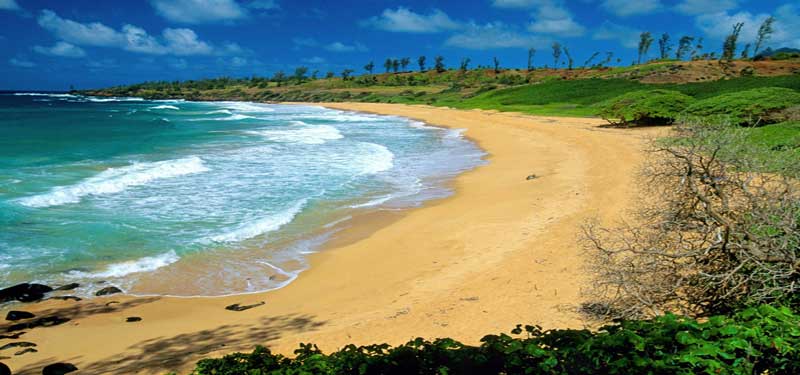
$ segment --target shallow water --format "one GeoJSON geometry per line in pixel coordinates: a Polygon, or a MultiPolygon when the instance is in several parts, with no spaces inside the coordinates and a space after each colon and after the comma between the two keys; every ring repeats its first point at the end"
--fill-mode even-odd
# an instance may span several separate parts
{"type": "Polygon", "coordinates": [[[148,101],[137,98],[90,98],[69,94],[0,94],[0,281],[5,285],[29,280],[56,284],[75,280],[88,285],[84,291],[89,294],[93,282],[107,281],[132,292],[181,295],[216,295],[267,290],[287,284],[305,267],[305,256],[327,241],[336,223],[341,226],[355,211],[404,208],[450,194],[443,182],[457,174],[482,163],[483,152],[456,131],[430,127],[407,119],[331,110],[318,107],[221,102],[148,101]],[[161,274],[177,280],[154,289],[137,286],[137,279],[161,274]]]}

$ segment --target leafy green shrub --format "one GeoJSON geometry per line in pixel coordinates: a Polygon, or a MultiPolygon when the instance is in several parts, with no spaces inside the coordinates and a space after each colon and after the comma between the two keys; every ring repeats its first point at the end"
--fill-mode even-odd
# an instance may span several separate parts
{"type": "Polygon", "coordinates": [[[699,101],[688,107],[686,113],[691,116],[707,118],[722,118],[727,119],[733,124],[753,126],[781,122],[789,119],[789,113],[794,111],[796,107],[800,106],[800,93],[788,88],[768,87],[748,90],[720,95],[699,101]]]}
{"type": "Polygon", "coordinates": [[[201,360],[194,371],[195,375],[272,374],[586,374],[592,373],[617,374],[692,374],[701,373],[724,374],[751,374],[756,373],[795,374],[800,372],[800,317],[788,309],[764,305],[746,309],[730,317],[716,316],[702,322],[670,314],[650,320],[623,321],[602,327],[596,332],[585,330],[543,330],[534,326],[519,326],[511,332],[514,336],[503,334],[483,337],[481,346],[468,346],[451,339],[426,340],[418,338],[396,348],[385,344],[362,346],[348,345],[339,351],[325,355],[313,344],[301,344],[294,358],[288,358],[258,346],[251,354],[235,353],[222,358],[201,360]]]}
{"type": "Polygon", "coordinates": [[[643,90],[630,92],[610,100],[600,109],[600,116],[615,125],[661,125],[673,123],[683,110],[693,101],[691,97],[675,91],[658,89],[656,90],[643,90]]]}

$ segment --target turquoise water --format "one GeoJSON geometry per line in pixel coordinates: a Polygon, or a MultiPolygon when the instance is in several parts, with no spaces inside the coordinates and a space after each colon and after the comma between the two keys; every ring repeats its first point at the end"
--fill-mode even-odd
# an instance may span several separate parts
{"type": "Polygon", "coordinates": [[[435,128],[403,118],[337,111],[319,107],[220,102],[147,101],[135,98],[93,98],[60,94],[17,94],[0,94],[0,285],[33,280],[52,284],[75,281],[85,284],[86,294],[98,283],[113,283],[134,294],[216,295],[267,290],[285,285],[306,267],[305,257],[321,245],[354,214],[368,210],[403,208],[450,194],[442,182],[481,163],[483,153],[457,131],[435,128]],[[152,282],[157,276],[170,282],[152,282]]]}

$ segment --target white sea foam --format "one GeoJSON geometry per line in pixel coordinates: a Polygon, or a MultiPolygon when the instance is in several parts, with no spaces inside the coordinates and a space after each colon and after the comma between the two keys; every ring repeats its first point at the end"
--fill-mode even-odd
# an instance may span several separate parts
{"type": "Polygon", "coordinates": [[[88,97],[87,100],[93,102],[114,102],[137,101],[144,101],[144,99],[143,98],[133,97],[110,97],[106,98],[88,97]]]}
{"type": "Polygon", "coordinates": [[[78,96],[71,94],[65,94],[45,93],[15,93],[12,95],[19,96],[44,96],[58,98],[74,98],[78,97],[78,96]]]}
{"type": "Polygon", "coordinates": [[[236,121],[255,118],[255,117],[247,115],[239,114],[233,114],[231,115],[226,117],[218,118],[203,118],[191,119],[188,121],[236,121]]]}
{"type": "Polygon", "coordinates": [[[130,166],[108,169],[75,185],[58,187],[54,188],[50,192],[20,199],[18,203],[30,207],[47,207],[79,202],[82,197],[112,194],[120,192],[129,187],[147,184],[152,181],[208,171],[200,157],[193,156],[188,158],[145,163],[136,163],[130,166]]]}
{"type": "Polygon", "coordinates": [[[296,129],[264,130],[256,130],[244,132],[248,134],[261,136],[273,141],[278,142],[312,144],[322,144],[330,140],[341,139],[345,137],[334,127],[327,125],[320,125],[316,126],[306,125],[296,129]]]}
{"type": "Polygon", "coordinates": [[[359,153],[358,163],[361,165],[361,170],[360,174],[365,175],[374,174],[388,170],[393,167],[394,155],[389,149],[382,145],[374,143],[363,142],[359,145],[366,151],[359,153]]]}
{"type": "Polygon", "coordinates": [[[231,115],[232,113],[230,110],[226,109],[222,109],[220,110],[216,110],[205,113],[208,114],[226,114],[231,115]]]}
{"type": "Polygon", "coordinates": [[[150,107],[149,109],[157,110],[161,109],[176,110],[181,110],[178,107],[170,105],[157,105],[159,106],[150,107]]]}
{"type": "Polygon", "coordinates": [[[180,258],[173,250],[156,256],[145,257],[135,260],[111,264],[101,271],[90,273],[78,271],[73,271],[68,274],[72,277],[81,278],[112,278],[121,277],[135,273],[150,272],[177,262],[180,258]]]}
{"type": "Polygon", "coordinates": [[[291,222],[298,213],[300,213],[307,203],[307,199],[302,199],[287,209],[274,215],[251,222],[223,234],[210,237],[209,240],[213,242],[238,242],[274,231],[291,222]]]}
{"type": "Polygon", "coordinates": [[[351,208],[361,208],[372,207],[380,205],[395,197],[394,196],[390,194],[388,195],[382,196],[369,201],[364,203],[352,205],[348,206],[351,208]]]}
{"type": "Polygon", "coordinates": [[[219,104],[226,109],[232,110],[240,112],[251,113],[257,113],[274,112],[275,110],[271,108],[267,104],[263,104],[243,102],[219,102],[219,104]]]}

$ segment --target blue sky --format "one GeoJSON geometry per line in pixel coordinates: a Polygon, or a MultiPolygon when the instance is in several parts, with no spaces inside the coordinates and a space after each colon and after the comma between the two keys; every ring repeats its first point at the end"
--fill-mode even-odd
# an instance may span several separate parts
{"type": "MultiPolygon", "coordinates": [[[[45,89],[90,88],[152,80],[178,80],[220,76],[270,75],[279,69],[291,73],[297,65],[324,72],[352,68],[359,72],[372,59],[379,68],[387,57],[410,57],[443,55],[447,64],[455,67],[462,58],[470,57],[473,65],[489,65],[495,55],[505,67],[525,67],[528,47],[537,48],[535,65],[552,64],[550,45],[555,40],[569,47],[578,66],[595,51],[612,51],[627,64],[635,58],[638,33],[650,30],[656,37],[667,31],[675,42],[682,34],[705,38],[706,51],[718,50],[734,22],[745,22],[739,45],[752,41],[761,22],[770,15],[776,16],[775,33],[767,45],[800,48],[800,3],[795,1],[697,0],[582,0],[574,1],[540,0],[404,1],[192,0],[0,0],[0,89],[45,89]]],[[[649,56],[657,55],[655,42],[649,56]]]]}

